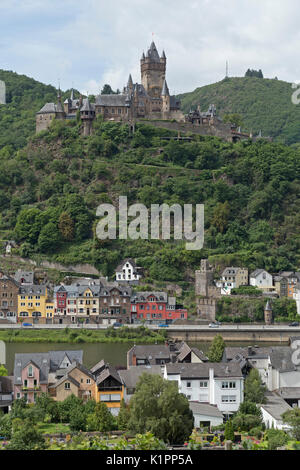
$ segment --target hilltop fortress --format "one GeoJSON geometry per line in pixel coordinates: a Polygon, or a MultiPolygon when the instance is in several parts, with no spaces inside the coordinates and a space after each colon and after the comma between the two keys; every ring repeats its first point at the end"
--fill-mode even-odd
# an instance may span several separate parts
{"type": "Polygon", "coordinates": [[[214,105],[210,105],[208,111],[202,113],[199,106],[185,116],[180,109],[181,102],[175,96],[170,94],[166,79],[166,56],[164,51],[159,55],[155,43],[152,42],[146,54],[143,53],[140,61],[141,77],[141,83],[134,83],[130,74],[122,93],[116,94],[103,94],[97,95],[94,104],[87,98],[80,97],[75,99],[73,89],[69,98],[62,103],[61,91],[59,89],[57,103],[46,103],[36,115],[36,133],[48,129],[53,119],[66,120],[76,119],[79,112],[82,125],[82,132],[86,137],[92,133],[94,119],[100,114],[106,120],[120,122],[127,122],[134,129],[135,122],[149,120],[153,125],[182,132],[190,132],[205,135],[214,135],[232,141],[249,138],[249,134],[244,134],[239,130],[234,129],[230,124],[224,124],[218,116],[214,105]]]}

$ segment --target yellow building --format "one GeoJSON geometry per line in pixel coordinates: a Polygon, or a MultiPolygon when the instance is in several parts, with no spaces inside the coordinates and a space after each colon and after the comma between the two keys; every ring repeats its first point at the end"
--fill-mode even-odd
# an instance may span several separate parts
{"type": "Polygon", "coordinates": [[[42,323],[51,322],[54,315],[54,302],[48,298],[48,288],[44,285],[35,285],[21,285],[18,296],[18,321],[32,322],[37,323],[42,323]]]}
{"type": "Polygon", "coordinates": [[[91,372],[95,375],[96,379],[96,401],[106,404],[112,414],[116,416],[119,412],[121,402],[124,396],[124,388],[120,377],[117,371],[112,367],[107,364],[102,360],[91,369],[91,372]]]}

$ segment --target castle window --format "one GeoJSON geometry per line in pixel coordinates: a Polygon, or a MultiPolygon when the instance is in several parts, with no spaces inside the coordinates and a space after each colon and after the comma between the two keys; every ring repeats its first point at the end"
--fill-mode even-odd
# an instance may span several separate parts
{"type": "Polygon", "coordinates": [[[114,114],[115,113],[115,109],[113,108],[111,108],[111,114],[114,114]]]}
{"type": "Polygon", "coordinates": [[[118,110],[119,115],[120,114],[122,113],[122,109],[120,107],[118,110]]]}

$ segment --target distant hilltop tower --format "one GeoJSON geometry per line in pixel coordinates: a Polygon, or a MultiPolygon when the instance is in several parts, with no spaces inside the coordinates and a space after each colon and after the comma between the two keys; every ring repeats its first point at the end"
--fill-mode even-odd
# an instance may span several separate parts
{"type": "Polygon", "coordinates": [[[141,60],[141,81],[143,86],[148,94],[152,97],[156,98],[160,98],[163,87],[165,81],[166,71],[166,58],[164,50],[160,58],[156,46],[154,42],[152,42],[148,51],[146,55],[143,53],[141,60]]]}

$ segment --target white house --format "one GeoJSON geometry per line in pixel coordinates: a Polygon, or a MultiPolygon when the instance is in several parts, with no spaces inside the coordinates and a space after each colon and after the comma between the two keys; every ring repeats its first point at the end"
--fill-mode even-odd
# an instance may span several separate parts
{"type": "Polygon", "coordinates": [[[197,428],[205,427],[218,426],[223,423],[223,416],[222,412],[218,410],[217,406],[210,405],[205,403],[194,402],[190,401],[189,404],[191,410],[192,410],[194,418],[194,427],[197,428]]]}
{"type": "Polygon", "coordinates": [[[173,364],[169,363],[164,366],[164,378],[168,380],[175,380],[178,385],[179,391],[185,395],[189,401],[194,402],[204,403],[217,406],[218,410],[222,412],[225,417],[237,411],[240,405],[243,401],[244,391],[244,379],[240,365],[236,363],[207,363],[191,363],[173,364]]]}
{"type": "Polygon", "coordinates": [[[298,283],[293,294],[293,297],[296,302],[297,310],[297,314],[300,315],[300,283],[298,283]]]}
{"type": "Polygon", "coordinates": [[[221,295],[230,295],[232,289],[240,287],[242,285],[248,285],[248,269],[244,268],[236,267],[226,267],[222,273],[220,282],[219,280],[216,286],[221,288],[221,295]]]}
{"type": "Polygon", "coordinates": [[[141,268],[137,266],[135,262],[130,258],[127,258],[118,265],[115,271],[116,273],[116,280],[117,282],[121,282],[138,283],[141,277],[141,268]]]}
{"type": "Polygon", "coordinates": [[[250,276],[250,285],[258,288],[264,290],[273,290],[274,288],[273,283],[273,279],[272,275],[267,272],[266,270],[261,269],[257,269],[251,273],[250,276]]]}
{"type": "Polygon", "coordinates": [[[265,425],[267,429],[272,428],[286,431],[290,430],[290,426],[283,422],[282,415],[284,412],[292,410],[292,407],[285,402],[286,401],[274,393],[267,393],[266,396],[266,404],[260,405],[260,409],[262,414],[262,418],[265,425]]]}

